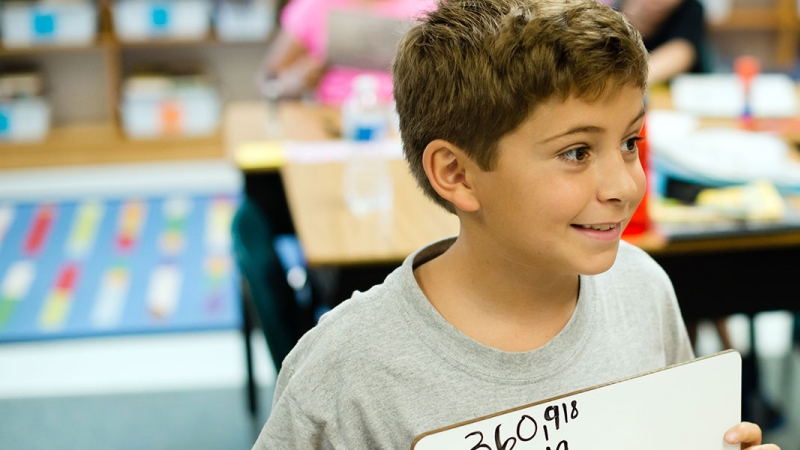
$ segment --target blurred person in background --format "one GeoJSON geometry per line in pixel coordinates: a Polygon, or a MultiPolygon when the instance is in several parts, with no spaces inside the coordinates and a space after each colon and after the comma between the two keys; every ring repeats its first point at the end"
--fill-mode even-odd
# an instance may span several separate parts
{"type": "Polygon", "coordinates": [[[329,66],[326,55],[328,14],[332,11],[356,12],[371,14],[380,17],[399,19],[410,19],[418,16],[428,10],[435,9],[435,0],[290,0],[281,12],[280,23],[281,29],[268,50],[257,77],[257,82],[262,93],[269,98],[296,98],[311,90],[316,90],[316,99],[323,103],[339,105],[351,92],[352,80],[359,74],[368,73],[375,75],[379,82],[378,93],[383,101],[391,98],[392,85],[388,66],[386,71],[371,71],[339,66],[329,66]]]}
{"type": "Polygon", "coordinates": [[[644,43],[650,54],[649,66],[650,70],[648,82],[653,84],[667,81],[680,73],[700,73],[704,71],[704,65],[706,41],[706,28],[703,7],[697,0],[619,0],[617,7],[642,34],[644,43]]]}

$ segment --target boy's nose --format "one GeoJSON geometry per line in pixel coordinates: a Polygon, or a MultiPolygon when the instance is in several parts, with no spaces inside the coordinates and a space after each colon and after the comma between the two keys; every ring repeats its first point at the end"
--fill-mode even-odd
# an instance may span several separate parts
{"type": "Polygon", "coordinates": [[[636,199],[640,194],[637,180],[640,176],[644,180],[644,173],[640,173],[642,169],[639,162],[627,162],[623,159],[622,155],[617,152],[616,156],[607,158],[600,166],[601,169],[598,174],[598,187],[597,192],[599,200],[605,202],[618,202],[624,204],[628,203],[636,199]]]}

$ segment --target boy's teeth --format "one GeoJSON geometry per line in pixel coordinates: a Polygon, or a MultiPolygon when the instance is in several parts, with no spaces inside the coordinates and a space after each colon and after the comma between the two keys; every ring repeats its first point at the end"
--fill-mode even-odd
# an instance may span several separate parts
{"type": "Polygon", "coordinates": [[[616,225],[581,225],[582,228],[587,229],[593,229],[601,231],[606,231],[610,229],[614,229],[616,225]]]}

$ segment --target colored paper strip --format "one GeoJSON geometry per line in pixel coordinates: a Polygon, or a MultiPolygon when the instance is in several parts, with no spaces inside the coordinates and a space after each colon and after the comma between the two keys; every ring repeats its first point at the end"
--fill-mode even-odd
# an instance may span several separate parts
{"type": "Polygon", "coordinates": [[[226,255],[213,255],[206,258],[204,264],[204,274],[205,298],[204,305],[207,313],[216,313],[221,307],[225,297],[223,292],[224,282],[230,274],[232,263],[231,258],[226,255]]]}
{"type": "Polygon", "coordinates": [[[187,218],[192,207],[191,201],[182,197],[175,197],[165,201],[163,205],[163,213],[167,220],[165,229],[159,237],[158,245],[162,254],[169,256],[174,256],[181,253],[185,247],[185,231],[187,218]]]}
{"type": "Polygon", "coordinates": [[[119,323],[123,312],[125,303],[130,287],[130,273],[128,269],[120,266],[116,266],[108,269],[104,272],[91,314],[91,323],[95,328],[110,329],[116,327],[119,323]]]}
{"type": "Polygon", "coordinates": [[[89,201],[81,204],[76,214],[66,245],[66,252],[72,259],[84,259],[90,252],[95,242],[100,223],[104,213],[104,209],[101,203],[97,201],[89,201]]]}
{"type": "Polygon", "coordinates": [[[39,318],[39,324],[42,329],[46,331],[56,331],[63,328],[70,311],[79,273],[78,265],[70,263],[64,266],[59,273],[52,289],[46,298],[42,311],[39,318]]]}
{"type": "Polygon", "coordinates": [[[4,239],[14,220],[15,212],[14,207],[9,204],[0,205],[0,247],[2,246],[4,239]]]}
{"type": "Polygon", "coordinates": [[[14,262],[8,269],[0,285],[0,328],[9,322],[16,307],[23,299],[27,297],[36,275],[35,265],[32,261],[26,260],[14,262]]]}
{"type": "Polygon", "coordinates": [[[55,219],[56,211],[55,206],[48,204],[39,206],[35,213],[27,236],[24,242],[24,252],[29,256],[35,256],[45,247],[47,239],[51,230],[55,219]]]}
{"type": "Polygon", "coordinates": [[[220,197],[212,200],[207,208],[206,217],[205,239],[206,247],[213,252],[228,252],[231,247],[231,227],[234,214],[234,206],[233,202],[230,198],[220,197]]]}
{"type": "Polygon", "coordinates": [[[0,285],[0,296],[6,298],[20,300],[25,297],[28,293],[35,277],[35,264],[29,260],[22,260],[14,263],[9,267],[0,285]]]}
{"type": "Polygon", "coordinates": [[[147,212],[147,206],[142,200],[131,200],[122,205],[118,218],[118,223],[116,241],[117,250],[122,253],[128,253],[132,252],[136,245],[143,228],[147,212]]]}
{"type": "Polygon", "coordinates": [[[152,316],[161,319],[165,319],[173,315],[178,305],[182,282],[182,273],[178,267],[174,265],[160,265],[153,270],[149,283],[146,295],[146,299],[148,310],[152,316]]]}

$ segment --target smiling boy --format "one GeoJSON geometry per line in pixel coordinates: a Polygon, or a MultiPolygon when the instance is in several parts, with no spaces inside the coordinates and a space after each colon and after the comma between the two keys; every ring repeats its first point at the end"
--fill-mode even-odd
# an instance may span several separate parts
{"type": "MultiPolygon", "coordinates": [[[[285,361],[278,378],[271,415],[254,448],[408,449],[415,437],[423,432],[692,359],[693,355],[668,276],[646,253],[619,240],[622,232],[642,198],[646,184],[635,146],[644,120],[643,95],[647,77],[647,56],[639,35],[621,15],[593,0],[448,0],[426,16],[402,41],[393,68],[396,101],[406,159],[424,194],[459,217],[461,227],[458,236],[432,244],[409,256],[383,283],[355,296],[330,312],[300,342],[285,361]]],[[[744,422],[725,438],[744,447],[761,444],[760,428],[744,422]]]]}

